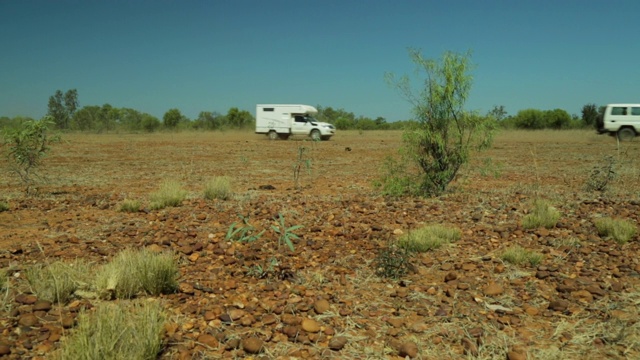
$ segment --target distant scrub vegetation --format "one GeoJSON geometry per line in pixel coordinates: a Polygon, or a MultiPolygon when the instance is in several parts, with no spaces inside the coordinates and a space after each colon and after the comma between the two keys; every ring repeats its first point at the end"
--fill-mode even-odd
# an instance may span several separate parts
{"type": "MultiPolygon", "coordinates": [[[[211,130],[254,129],[255,119],[251,112],[233,107],[224,114],[214,111],[201,111],[195,119],[190,119],[182,114],[177,108],[168,109],[161,119],[147,113],[130,108],[118,108],[108,104],[79,106],[77,90],[73,89],[64,93],[58,89],[49,99],[47,115],[53,117],[56,130],[102,133],[100,132],[145,132],[191,130],[211,130]]],[[[581,111],[581,116],[571,115],[566,111],[561,109],[548,110],[530,109],[519,110],[516,115],[508,115],[504,106],[496,106],[484,116],[496,118],[500,127],[510,129],[570,129],[594,127],[604,106],[599,108],[594,104],[585,104],[581,111]]],[[[402,130],[415,124],[415,120],[404,120],[396,119],[389,121],[383,117],[371,118],[357,115],[344,109],[335,109],[329,106],[316,105],[318,111],[317,120],[334,124],[338,130],[402,130]]],[[[33,118],[18,116],[12,118],[0,115],[0,128],[13,128],[33,118]]]]}

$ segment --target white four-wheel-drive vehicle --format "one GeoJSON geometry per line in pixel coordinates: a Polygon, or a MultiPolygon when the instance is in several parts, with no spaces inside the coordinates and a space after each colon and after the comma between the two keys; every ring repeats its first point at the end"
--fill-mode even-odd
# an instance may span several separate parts
{"type": "Polygon", "coordinates": [[[640,134],[640,104],[608,104],[601,118],[598,119],[598,132],[617,136],[619,140],[630,140],[639,134],[640,134]]]}
{"type": "Polygon", "coordinates": [[[302,135],[311,137],[314,140],[329,140],[335,133],[336,129],[334,125],[328,123],[320,122],[314,119],[312,115],[317,114],[317,109],[312,106],[291,104],[258,104],[256,107],[256,134],[267,134],[270,140],[283,139],[287,139],[292,135],[302,135]]]}

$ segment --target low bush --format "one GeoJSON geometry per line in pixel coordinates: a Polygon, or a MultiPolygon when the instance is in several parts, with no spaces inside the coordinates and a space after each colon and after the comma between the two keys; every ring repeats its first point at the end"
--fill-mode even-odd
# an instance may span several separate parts
{"type": "Polygon", "coordinates": [[[0,212],[8,211],[9,209],[9,205],[8,203],[4,201],[0,201],[0,212]]]}
{"type": "Polygon", "coordinates": [[[411,256],[410,251],[404,248],[393,245],[390,245],[379,250],[373,262],[376,274],[379,276],[388,278],[397,279],[408,273],[412,268],[410,261],[411,256]]]}
{"type": "Polygon", "coordinates": [[[522,226],[526,229],[533,229],[541,227],[552,228],[556,225],[560,217],[559,211],[553,207],[547,202],[540,199],[536,199],[533,204],[533,208],[530,214],[525,216],[522,221],[522,226]]]}
{"type": "Polygon", "coordinates": [[[173,292],[177,288],[178,266],[171,253],[156,253],[146,249],[138,250],[127,249],[119,253],[113,260],[101,267],[96,277],[95,284],[102,297],[111,298],[128,299],[142,293],[153,295],[173,292]]]}
{"type": "Polygon", "coordinates": [[[187,193],[178,182],[172,181],[166,181],[162,183],[158,191],[155,192],[150,195],[150,207],[152,210],[156,210],[168,207],[175,207],[180,206],[187,196],[187,193]]]}
{"type": "Polygon", "coordinates": [[[629,221],[621,219],[615,219],[607,217],[595,220],[595,225],[600,236],[610,237],[619,244],[625,244],[635,236],[637,232],[637,228],[636,225],[629,221]]]}
{"type": "Polygon", "coordinates": [[[443,245],[460,239],[461,235],[461,231],[456,228],[452,228],[437,224],[435,224],[412,230],[400,238],[398,242],[399,246],[413,252],[424,252],[439,248],[443,245]]]}
{"type": "Polygon", "coordinates": [[[118,209],[119,211],[124,212],[133,212],[131,213],[137,212],[140,210],[141,206],[140,202],[138,200],[126,199],[120,204],[120,205],[118,209]]]}
{"type": "Polygon", "coordinates": [[[526,249],[518,245],[515,245],[505,250],[500,256],[501,259],[506,262],[517,265],[522,265],[527,263],[533,266],[537,265],[543,260],[543,255],[539,253],[526,249]]]}
{"type": "Polygon", "coordinates": [[[211,200],[216,199],[222,200],[226,200],[230,198],[232,193],[231,190],[231,182],[229,178],[225,176],[215,177],[206,183],[205,187],[204,194],[205,199],[211,200]]]}
{"type": "Polygon", "coordinates": [[[54,359],[80,359],[85,360],[101,359],[105,360],[134,359],[156,359],[162,348],[162,340],[166,316],[159,302],[146,300],[145,301],[106,303],[99,305],[92,311],[84,311],[80,313],[77,327],[66,340],[62,342],[60,350],[52,355],[54,359]]]}
{"type": "Polygon", "coordinates": [[[49,265],[37,265],[29,268],[25,271],[27,279],[32,290],[37,296],[40,299],[58,303],[67,303],[73,296],[75,291],[82,287],[87,287],[90,282],[91,276],[91,268],[88,263],[79,260],[71,263],[66,263],[59,261],[54,262],[49,265]]]}

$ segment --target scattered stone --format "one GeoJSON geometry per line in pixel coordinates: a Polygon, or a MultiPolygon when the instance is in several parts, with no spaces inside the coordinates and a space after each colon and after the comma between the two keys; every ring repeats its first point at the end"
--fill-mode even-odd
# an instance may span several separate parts
{"type": "Polygon", "coordinates": [[[514,350],[512,350],[507,353],[507,359],[510,360],[525,360],[527,359],[525,354],[521,352],[514,350]]]}
{"type": "Polygon", "coordinates": [[[33,308],[34,311],[49,311],[52,307],[52,303],[49,301],[43,300],[39,300],[34,303],[33,308]]]}
{"type": "Polygon", "coordinates": [[[20,317],[18,321],[19,325],[24,326],[29,326],[27,327],[35,326],[39,322],[37,317],[35,315],[31,314],[25,314],[20,317]]]}
{"type": "Polygon", "coordinates": [[[242,342],[242,347],[244,351],[250,354],[256,354],[260,353],[263,349],[263,341],[260,339],[256,337],[248,337],[250,338],[243,339],[242,342]]]}
{"type": "Polygon", "coordinates": [[[324,313],[330,309],[330,303],[325,299],[322,299],[315,301],[313,306],[316,313],[318,314],[322,314],[324,313]]]}
{"type": "Polygon", "coordinates": [[[457,279],[457,274],[454,272],[450,272],[445,275],[445,282],[449,282],[457,279]]]}
{"type": "Polygon", "coordinates": [[[207,346],[208,347],[212,348],[216,348],[219,346],[219,342],[217,338],[209,334],[201,334],[197,339],[198,342],[207,346]]]}
{"type": "Polygon", "coordinates": [[[463,338],[461,341],[462,347],[463,345],[464,353],[465,355],[469,355],[475,357],[478,355],[478,349],[476,343],[472,340],[468,338],[463,338]]]}
{"type": "Polygon", "coordinates": [[[504,291],[503,287],[498,284],[494,282],[490,282],[483,290],[484,294],[487,296],[496,296],[502,294],[504,291]]]}
{"type": "Polygon", "coordinates": [[[559,311],[561,312],[566,310],[569,306],[569,302],[565,300],[559,299],[555,300],[552,300],[549,304],[548,308],[555,311],[559,311]]]}
{"type": "Polygon", "coordinates": [[[329,347],[331,350],[338,351],[342,350],[347,343],[347,338],[345,337],[339,336],[331,339],[329,343],[329,347]]]}
{"type": "Polygon", "coordinates": [[[321,328],[320,324],[316,321],[312,319],[307,318],[302,321],[301,326],[301,327],[304,331],[312,333],[316,333],[320,331],[322,329],[321,328]]]}
{"type": "Polygon", "coordinates": [[[1,345],[0,343],[0,356],[2,356],[11,354],[11,349],[10,347],[6,345],[1,345]]]}
{"type": "Polygon", "coordinates": [[[414,358],[417,357],[418,353],[418,347],[416,343],[412,342],[405,342],[400,345],[398,349],[399,356],[404,357],[414,358]]]}
{"type": "Polygon", "coordinates": [[[387,323],[394,327],[395,328],[401,328],[404,324],[404,320],[400,318],[391,318],[387,320],[387,323]]]}
{"type": "Polygon", "coordinates": [[[24,304],[29,305],[33,304],[37,301],[37,297],[33,295],[27,294],[20,294],[15,297],[15,301],[21,304],[24,304]]]}

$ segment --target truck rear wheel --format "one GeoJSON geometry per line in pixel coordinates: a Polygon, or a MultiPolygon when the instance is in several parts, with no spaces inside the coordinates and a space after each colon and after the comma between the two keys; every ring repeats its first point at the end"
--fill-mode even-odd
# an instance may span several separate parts
{"type": "Polygon", "coordinates": [[[272,130],[272,131],[269,132],[268,135],[269,140],[277,140],[278,138],[278,134],[276,133],[277,132],[272,130]]]}
{"type": "Polygon", "coordinates": [[[629,141],[633,139],[636,135],[635,131],[632,129],[628,127],[624,127],[624,128],[619,129],[617,133],[617,136],[620,141],[629,141]]]}
{"type": "Polygon", "coordinates": [[[313,141],[320,141],[321,139],[321,135],[319,130],[315,129],[311,131],[310,136],[313,141]]]}

